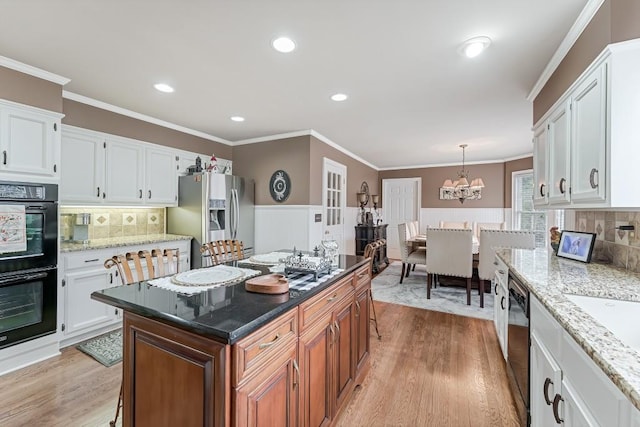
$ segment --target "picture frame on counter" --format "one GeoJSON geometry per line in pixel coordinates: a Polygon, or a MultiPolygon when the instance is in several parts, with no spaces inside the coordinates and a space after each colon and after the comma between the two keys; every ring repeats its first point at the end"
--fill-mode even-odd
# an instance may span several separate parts
{"type": "Polygon", "coordinates": [[[557,256],[587,263],[590,262],[596,238],[596,233],[590,233],[564,230],[561,235],[557,256]]]}

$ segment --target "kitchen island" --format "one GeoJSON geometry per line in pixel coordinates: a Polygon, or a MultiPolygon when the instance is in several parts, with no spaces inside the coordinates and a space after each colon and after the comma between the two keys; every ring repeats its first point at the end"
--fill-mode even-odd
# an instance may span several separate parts
{"type": "Polygon", "coordinates": [[[362,257],[340,255],[339,262],[340,273],[308,290],[293,290],[281,295],[256,294],[245,291],[243,282],[230,286],[210,289],[196,295],[184,295],[143,282],[93,292],[92,298],[124,310],[123,397],[123,426],[191,425],[206,426],[241,425],[331,425],[356,385],[364,379],[369,367],[370,263],[362,257]]]}

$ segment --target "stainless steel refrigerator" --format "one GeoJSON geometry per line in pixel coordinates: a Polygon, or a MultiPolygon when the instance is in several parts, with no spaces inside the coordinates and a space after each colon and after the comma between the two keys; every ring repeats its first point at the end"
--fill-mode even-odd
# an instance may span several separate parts
{"type": "Polygon", "coordinates": [[[253,180],[235,176],[205,172],[179,177],[179,196],[178,207],[167,208],[167,233],[193,236],[191,248],[191,265],[193,269],[203,266],[203,259],[200,252],[201,245],[206,242],[225,239],[236,239],[243,242],[245,254],[249,255],[253,253],[254,241],[254,200],[255,186],[253,180]]]}

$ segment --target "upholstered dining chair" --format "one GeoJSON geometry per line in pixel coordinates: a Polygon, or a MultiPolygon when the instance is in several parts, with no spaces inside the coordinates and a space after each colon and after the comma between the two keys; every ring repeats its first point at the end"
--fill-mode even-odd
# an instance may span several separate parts
{"type": "Polygon", "coordinates": [[[244,251],[243,242],[238,240],[219,240],[215,241],[209,242],[203,244],[200,249],[201,254],[205,257],[208,257],[210,261],[209,265],[212,266],[231,261],[237,261],[245,258],[244,251]]]}
{"type": "Polygon", "coordinates": [[[402,264],[400,283],[402,283],[404,277],[408,277],[412,266],[416,264],[424,265],[426,264],[425,253],[426,248],[425,247],[414,249],[412,244],[407,241],[410,236],[407,223],[402,223],[398,224],[399,240],[399,246],[402,264]]]}
{"type": "Polygon", "coordinates": [[[478,275],[480,283],[479,285],[481,293],[481,307],[483,302],[485,285],[493,279],[495,274],[495,264],[494,266],[496,248],[535,249],[535,234],[531,231],[507,230],[500,230],[480,229],[479,245],[478,275]]]}
{"type": "Polygon", "coordinates": [[[507,227],[505,227],[505,222],[474,222],[473,225],[474,232],[476,237],[479,239],[481,229],[499,230],[503,230],[507,227]]]}
{"type": "MultiPolygon", "coordinates": [[[[378,248],[385,245],[386,241],[384,239],[380,239],[366,245],[364,251],[364,257],[370,259],[370,276],[373,270],[373,265],[376,252],[378,248]]],[[[377,317],[375,310],[375,306],[373,302],[373,298],[371,286],[369,288],[369,296],[373,317],[369,320],[374,322],[376,333],[379,340],[382,338],[378,330],[377,317]]]]}
{"type": "Polygon", "coordinates": [[[418,221],[411,221],[407,223],[409,232],[409,236],[407,237],[411,237],[415,236],[419,234],[419,226],[418,221]]]}
{"type": "MultiPolygon", "coordinates": [[[[124,254],[115,255],[104,262],[104,267],[107,269],[116,268],[116,276],[119,276],[122,285],[128,285],[137,282],[156,278],[171,274],[178,273],[179,267],[179,249],[153,249],[151,252],[146,250],[137,252],[128,252],[124,254]]],[[[121,384],[115,416],[113,420],[109,422],[110,427],[115,427],[123,404],[123,379],[122,377],[121,384]]]]}
{"type": "Polygon", "coordinates": [[[450,229],[466,229],[470,228],[469,222],[467,221],[458,222],[448,221],[440,221],[439,224],[439,228],[450,229]]]}
{"type": "Polygon", "coordinates": [[[471,229],[458,229],[428,228],[426,242],[427,298],[430,299],[431,293],[431,287],[434,280],[434,275],[442,275],[466,278],[467,305],[471,305],[471,283],[473,268],[473,238],[471,229]]]}

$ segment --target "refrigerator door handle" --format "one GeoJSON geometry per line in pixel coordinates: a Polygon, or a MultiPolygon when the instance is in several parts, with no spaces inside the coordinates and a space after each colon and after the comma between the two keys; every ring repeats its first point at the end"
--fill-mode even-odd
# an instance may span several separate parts
{"type": "MultiPolygon", "coordinates": [[[[235,230],[234,235],[237,236],[240,218],[240,204],[239,200],[238,191],[239,190],[235,189],[236,211],[236,215],[235,230]]],[[[236,238],[238,237],[233,237],[236,238]]]]}
{"type": "Polygon", "coordinates": [[[236,239],[237,235],[237,225],[238,205],[237,194],[235,189],[231,189],[231,205],[232,211],[230,216],[231,220],[231,239],[236,239]]]}

